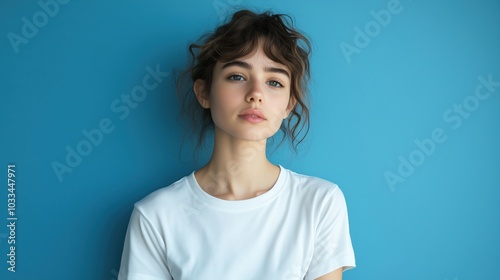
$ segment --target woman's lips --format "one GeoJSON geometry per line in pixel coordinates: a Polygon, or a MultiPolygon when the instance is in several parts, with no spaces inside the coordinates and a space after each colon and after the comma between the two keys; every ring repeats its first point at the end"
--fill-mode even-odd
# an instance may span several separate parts
{"type": "Polygon", "coordinates": [[[266,120],[266,119],[263,113],[259,110],[251,108],[251,109],[244,110],[240,115],[237,115],[241,118],[250,122],[255,123],[259,123],[266,120]]]}
{"type": "Polygon", "coordinates": [[[256,115],[250,114],[252,115],[246,114],[244,115],[239,115],[239,117],[252,123],[259,123],[264,121],[266,120],[256,115]]]}

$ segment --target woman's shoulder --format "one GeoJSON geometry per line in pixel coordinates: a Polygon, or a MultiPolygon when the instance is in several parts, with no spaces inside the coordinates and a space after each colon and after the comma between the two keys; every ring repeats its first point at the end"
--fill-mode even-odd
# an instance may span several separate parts
{"type": "Polygon", "coordinates": [[[291,193],[296,194],[296,197],[306,205],[310,207],[316,207],[319,209],[329,209],[332,207],[339,209],[345,208],[345,198],[343,192],[336,183],[320,177],[316,176],[301,174],[293,171],[289,171],[290,184],[291,188],[290,187],[291,193]]]}
{"type": "Polygon", "coordinates": [[[339,189],[338,185],[335,183],[326,179],[316,176],[303,174],[288,169],[290,183],[291,185],[305,190],[309,190],[329,192],[334,192],[339,189]]]}
{"type": "Polygon", "coordinates": [[[185,176],[173,183],[167,186],[158,189],[150,193],[146,196],[134,204],[135,208],[139,209],[142,212],[150,212],[157,211],[160,209],[164,209],[175,208],[180,203],[190,196],[190,192],[189,188],[191,183],[190,178],[192,174],[185,176]]]}
{"type": "Polygon", "coordinates": [[[304,174],[291,170],[287,170],[288,178],[285,189],[287,189],[289,194],[292,195],[298,199],[312,205],[321,205],[330,201],[335,201],[339,199],[344,199],[342,192],[337,184],[327,179],[317,176],[304,174]]]}

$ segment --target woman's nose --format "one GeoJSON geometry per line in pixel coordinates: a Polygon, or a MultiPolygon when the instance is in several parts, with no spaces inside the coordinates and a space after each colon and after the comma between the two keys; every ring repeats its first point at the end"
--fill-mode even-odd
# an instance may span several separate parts
{"type": "Polygon", "coordinates": [[[260,82],[256,81],[254,81],[251,83],[251,87],[248,92],[246,97],[246,101],[249,102],[255,102],[259,103],[263,102],[263,89],[260,82]]]}

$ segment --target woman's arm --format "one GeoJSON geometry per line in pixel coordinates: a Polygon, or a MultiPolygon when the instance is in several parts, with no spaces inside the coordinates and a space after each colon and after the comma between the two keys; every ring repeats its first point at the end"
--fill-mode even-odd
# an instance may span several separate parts
{"type": "Polygon", "coordinates": [[[342,276],[343,268],[340,268],[338,269],[320,277],[315,279],[316,280],[342,280],[342,276]]]}

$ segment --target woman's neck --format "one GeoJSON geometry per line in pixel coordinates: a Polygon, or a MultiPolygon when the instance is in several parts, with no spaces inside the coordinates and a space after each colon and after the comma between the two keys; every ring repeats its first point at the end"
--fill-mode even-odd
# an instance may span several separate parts
{"type": "Polygon", "coordinates": [[[211,159],[207,164],[195,173],[196,178],[201,187],[209,194],[222,199],[231,200],[240,200],[254,197],[266,192],[273,186],[277,179],[280,171],[279,167],[273,164],[267,159],[266,152],[266,140],[256,141],[244,141],[222,133],[215,133],[214,147],[211,159]]]}

